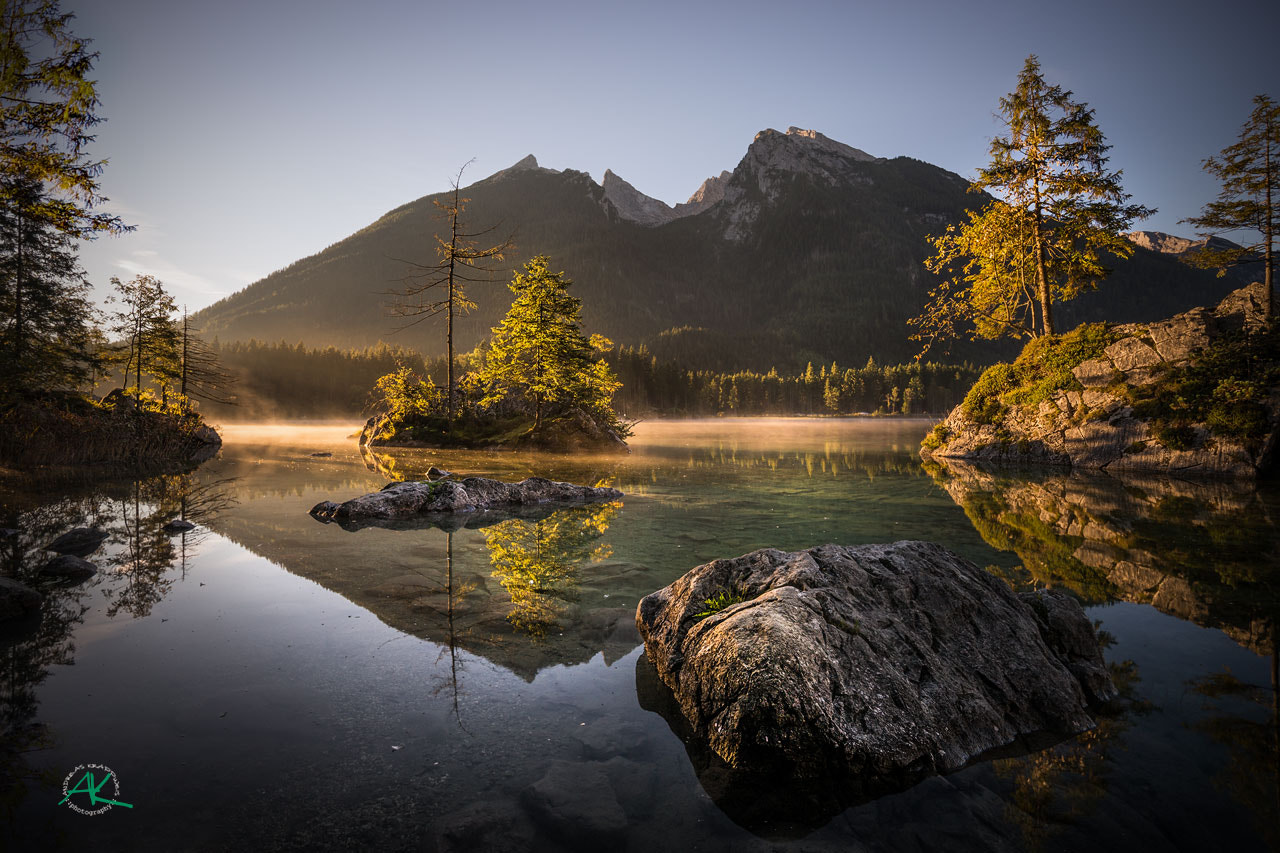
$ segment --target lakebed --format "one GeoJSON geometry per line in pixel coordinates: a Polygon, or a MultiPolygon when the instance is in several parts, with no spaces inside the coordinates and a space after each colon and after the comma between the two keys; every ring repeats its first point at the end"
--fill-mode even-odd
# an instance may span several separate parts
{"type": "Polygon", "coordinates": [[[38,634],[6,639],[0,701],[12,735],[4,757],[8,831],[16,848],[313,849],[574,849],[685,850],[914,848],[981,849],[1256,849],[1280,843],[1274,694],[1280,495],[1275,486],[925,467],[915,452],[929,422],[885,419],[721,419],[639,424],[630,454],[570,456],[418,450],[361,451],[349,434],[359,425],[228,427],[221,455],[185,477],[89,484],[54,492],[12,483],[4,497],[9,557],[19,573],[59,531],[88,523],[113,534],[93,559],[103,571],[85,585],[51,592],[38,634]],[[633,619],[638,600],[698,564],[760,548],[900,541],[933,540],[1023,587],[1046,583],[1075,590],[1110,641],[1105,653],[1127,695],[1094,731],[1043,751],[999,758],[867,802],[839,798],[812,809],[778,791],[745,800],[685,728],[644,657],[633,619]],[[310,507],[378,490],[390,480],[424,476],[430,466],[511,481],[533,475],[621,489],[622,500],[458,529],[345,529],[311,519],[310,507]],[[64,776],[88,762],[108,765],[118,777],[123,807],[92,818],[58,807],[64,776]],[[181,514],[198,524],[194,531],[168,534],[161,526],[181,514]]]}

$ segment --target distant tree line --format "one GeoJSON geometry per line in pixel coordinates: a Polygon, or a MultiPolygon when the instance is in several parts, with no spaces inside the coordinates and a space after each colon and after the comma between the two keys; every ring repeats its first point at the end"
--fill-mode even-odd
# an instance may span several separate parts
{"type": "MultiPolygon", "coordinates": [[[[811,365],[799,373],[688,370],[674,361],[660,360],[643,347],[626,347],[607,349],[604,358],[623,385],[613,397],[613,407],[630,416],[807,415],[869,413],[894,414],[943,414],[962,400],[982,369],[971,364],[914,363],[881,366],[872,361],[857,369],[837,365],[811,365]]],[[[221,364],[236,380],[237,408],[206,404],[205,413],[230,419],[353,417],[365,412],[377,380],[402,366],[444,388],[448,373],[447,358],[425,358],[415,350],[383,343],[366,349],[309,348],[302,344],[252,342],[215,343],[210,346],[221,364]]],[[[479,352],[459,355],[459,369],[464,373],[481,369],[479,352]]]]}

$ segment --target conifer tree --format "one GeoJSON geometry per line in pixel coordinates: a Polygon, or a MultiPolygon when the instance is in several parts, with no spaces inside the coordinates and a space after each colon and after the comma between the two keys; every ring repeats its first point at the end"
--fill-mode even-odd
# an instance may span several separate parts
{"type": "Polygon", "coordinates": [[[123,366],[123,389],[140,396],[145,376],[154,381],[164,392],[173,385],[181,370],[180,335],[172,315],[177,311],[174,300],[164,289],[161,281],[150,275],[137,275],[126,283],[114,277],[110,280],[117,293],[106,301],[120,304],[122,308],[111,315],[114,322],[110,329],[121,338],[119,359],[123,366]],[[132,387],[129,379],[131,371],[134,377],[132,387]]]}
{"type": "Polygon", "coordinates": [[[1274,241],[1280,225],[1280,106],[1267,95],[1258,95],[1253,100],[1255,107],[1240,132],[1239,141],[1223,149],[1217,157],[1209,157],[1202,166],[1221,181],[1222,187],[1217,200],[1207,203],[1200,216],[1182,220],[1200,229],[1199,234],[1205,237],[1242,231],[1256,233],[1259,238],[1237,248],[1217,249],[1207,248],[1191,256],[1192,264],[1207,268],[1217,268],[1221,276],[1227,267],[1255,261],[1260,254],[1263,260],[1267,319],[1274,318],[1274,241]]]}
{"type": "Polygon", "coordinates": [[[929,343],[971,329],[979,337],[1054,335],[1053,303],[1072,299],[1108,275],[1103,256],[1130,258],[1134,247],[1122,234],[1133,222],[1155,211],[1132,203],[1120,184],[1121,172],[1107,170],[1109,146],[1095,121],[1095,112],[1068,91],[1045,80],[1036,56],[1028,56],[1014,91],[1000,99],[999,115],[1008,133],[991,140],[991,160],[970,188],[975,191],[992,190],[998,197],[932,242],[937,252],[926,264],[945,279],[932,293],[924,313],[910,322],[918,329],[911,338],[929,343]]]}
{"type": "Polygon", "coordinates": [[[550,272],[548,258],[540,255],[527,262],[509,286],[516,297],[499,327],[495,329],[481,379],[486,387],[485,405],[516,396],[526,400],[534,412],[534,430],[541,428],[545,415],[563,405],[580,405],[615,429],[618,424],[609,402],[619,384],[607,364],[597,355],[597,342],[602,350],[609,345],[604,339],[590,340],[580,330],[581,302],[566,291],[572,283],[562,272],[550,272]]]}

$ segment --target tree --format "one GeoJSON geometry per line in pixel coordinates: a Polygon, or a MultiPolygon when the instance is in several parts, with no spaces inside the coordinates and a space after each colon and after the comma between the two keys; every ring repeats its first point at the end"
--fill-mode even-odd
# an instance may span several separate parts
{"type": "Polygon", "coordinates": [[[0,9],[0,178],[0,207],[12,207],[25,181],[33,181],[51,191],[28,211],[64,233],[81,238],[130,230],[118,217],[92,209],[108,200],[100,194],[98,179],[105,162],[89,159],[86,147],[95,140],[90,130],[103,120],[95,113],[100,104],[94,81],[87,79],[99,54],[89,51],[90,40],[74,36],[69,27],[75,15],[60,12],[58,0],[7,0],[0,9]]]}
{"type": "Polygon", "coordinates": [[[930,269],[948,278],[932,292],[924,313],[911,322],[918,328],[912,339],[927,341],[953,335],[971,324],[977,337],[1054,334],[1053,305],[1093,287],[1110,272],[1103,264],[1103,255],[1130,258],[1134,248],[1122,234],[1134,220],[1149,216],[1154,210],[1130,203],[1120,184],[1121,171],[1107,171],[1109,146],[1095,122],[1095,113],[1069,91],[1046,82],[1034,54],[1027,59],[1014,91],[1000,100],[1000,116],[1009,134],[991,140],[991,160],[971,186],[973,192],[991,190],[1002,196],[931,242],[938,253],[926,262],[930,269]]]}
{"type": "Polygon", "coordinates": [[[460,219],[470,199],[460,196],[461,177],[468,163],[463,166],[451,183],[451,196],[448,202],[432,199],[438,211],[437,217],[449,223],[449,240],[436,233],[438,262],[429,266],[404,260],[415,270],[403,279],[406,286],[394,294],[399,298],[392,308],[398,316],[415,318],[407,326],[443,313],[447,318],[447,353],[448,363],[447,418],[452,421],[455,417],[457,389],[453,337],[454,315],[464,315],[477,306],[466,297],[465,285],[480,281],[491,281],[497,269],[490,264],[495,261],[502,261],[513,245],[509,238],[494,246],[479,248],[477,238],[494,231],[497,226],[470,233],[460,219]]]}
{"type": "Polygon", "coordinates": [[[180,350],[180,372],[178,378],[178,388],[184,405],[190,405],[190,399],[196,399],[235,406],[235,397],[231,390],[237,378],[224,369],[216,352],[199,335],[199,330],[191,327],[187,311],[184,305],[181,327],[180,350]]]}
{"type": "Polygon", "coordinates": [[[150,275],[138,275],[126,283],[115,277],[110,280],[117,292],[106,301],[121,304],[121,309],[113,313],[111,330],[122,337],[120,360],[123,364],[123,387],[126,392],[132,387],[134,395],[141,395],[144,374],[150,377],[165,391],[181,373],[180,334],[172,317],[176,309],[173,299],[164,289],[161,281],[150,275]],[[131,369],[134,375],[133,386],[128,382],[131,369]]]}
{"type": "Polygon", "coordinates": [[[612,344],[598,336],[590,340],[580,331],[581,301],[566,292],[572,282],[562,272],[552,273],[547,256],[538,256],[527,262],[508,287],[517,295],[500,326],[496,328],[481,377],[486,388],[485,405],[515,396],[527,400],[534,410],[534,430],[540,429],[545,415],[559,405],[579,405],[615,429],[619,422],[609,403],[619,385],[613,373],[597,353],[612,344]]]}
{"type": "Polygon", "coordinates": [[[1198,228],[1201,237],[1217,236],[1225,232],[1256,232],[1261,238],[1236,248],[1205,249],[1190,256],[1196,266],[1218,269],[1221,276],[1227,267],[1255,261],[1260,253],[1264,262],[1264,278],[1267,297],[1265,309],[1268,320],[1274,317],[1274,295],[1273,258],[1274,242],[1280,219],[1280,106],[1267,95],[1258,95],[1253,100],[1255,107],[1240,132],[1239,141],[1223,149],[1218,156],[1206,159],[1202,167],[1221,181],[1222,187],[1217,200],[1206,204],[1200,216],[1181,220],[1198,228]]]}
{"type": "Polygon", "coordinates": [[[5,203],[0,205],[0,352],[4,366],[0,373],[0,388],[8,394],[28,394],[79,386],[94,368],[94,312],[88,297],[89,286],[79,265],[74,240],[36,212],[45,195],[37,181],[0,178],[5,203]]]}

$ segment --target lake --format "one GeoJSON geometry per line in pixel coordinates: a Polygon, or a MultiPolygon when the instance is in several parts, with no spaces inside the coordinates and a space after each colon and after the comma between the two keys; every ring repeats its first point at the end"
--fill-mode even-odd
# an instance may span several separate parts
{"type": "Polygon", "coordinates": [[[629,456],[547,455],[409,450],[363,453],[349,436],[356,425],[227,427],[222,455],[185,476],[49,486],[13,477],[1,484],[4,574],[29,579],[55,536],[77,526],[97,526],[111,535],[89,558],[102,571],[86,584],[47,588],[41,623],[1,634],[0,846],[8,849],[753,850],[1254,850],[1280,847],[1280,735],[1274,690],[1280,589],[1280,493],[1276,487],[922,464],[915,452],[929,422],[885,419],[725,419],[639,424],[629,456]],[[1099,714],[1097,729],[1041,752],[979,763],[866,803],[839,796],[819,806],[778,789],[748,802],[726,784],[726,767],[690,734],[646,659],[633,621],[637,601],[700,563],[757,549],[904,540],[938,541],[1020,589],[1047,585],[1072,589],[1098,624],[1123,699],[1099,714]],[[512,480],[534,475],[622,489],[623,500],[460,529],[347,529],[310,518],[312,505],[378,490],[391,480],[421,477],[429,467],[512,480]],[[110,768],[121,805],[87,816],[58,803],[89,764],[110,768]],[[177,516],[197,523],[186,533],[163,529],[177,516]]]}

